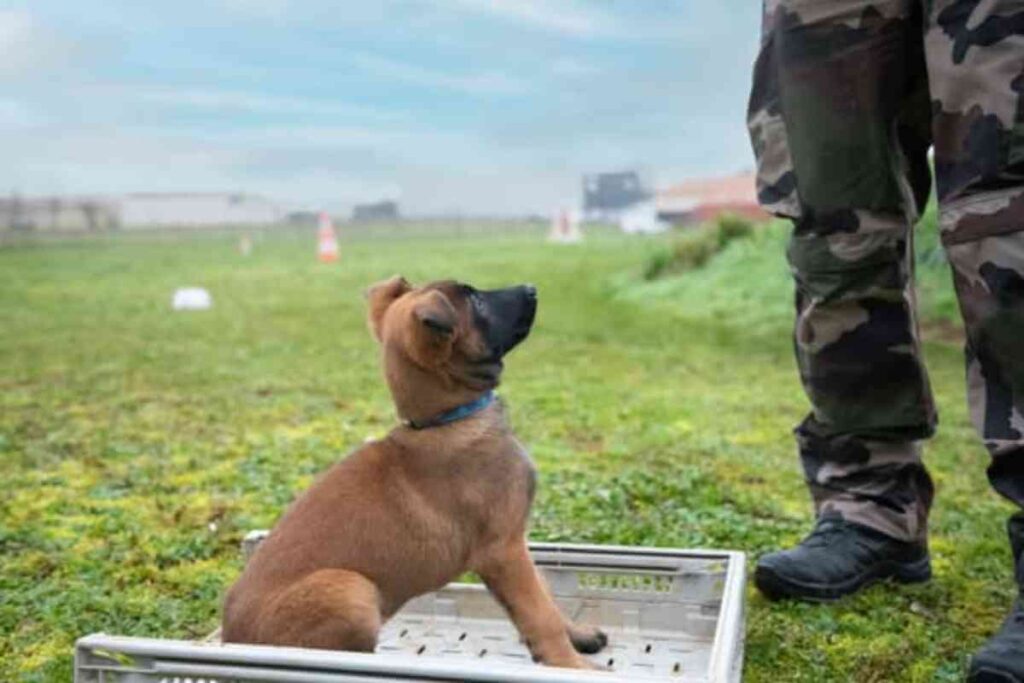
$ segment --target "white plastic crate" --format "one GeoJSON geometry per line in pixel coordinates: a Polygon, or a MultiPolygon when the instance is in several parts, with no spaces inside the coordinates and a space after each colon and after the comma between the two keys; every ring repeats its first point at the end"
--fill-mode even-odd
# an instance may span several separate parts
{"type": "MultiPolygon", "coordinates": [[[[382,629],[375,654],[228,644],[222,645],[213,638],[203,642],[134,638],[94,634],[76,642],[75,683],[225,683],[229,681],[334,681],[339,682],[400,681],[549,682],[621,681],[732,682],[741,680],[743,658],[745,559],[741,552],[531,543],[531,551],[563,613],[575,621],[599,625],[609,635],[609,645],[600,653],[587,657],[606,671],[573,671],[534,664],[506,614],[481,585],[456,583],[407,603],[382,629]]],[[[263,532],[253,532],[243,543],[247,556],[263,536],[263,532]]]]}

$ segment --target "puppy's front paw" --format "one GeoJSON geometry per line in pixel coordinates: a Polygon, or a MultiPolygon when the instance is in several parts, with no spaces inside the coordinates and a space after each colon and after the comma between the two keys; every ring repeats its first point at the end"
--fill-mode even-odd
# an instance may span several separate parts
{"type": "Polygon", "coordinates": [[[566,668],[594,670],[608,670],[593,663],[576,653],[572,653],[572,656],[564,659],[547,662],[540,662],[556,666],[566,668]]]}
{"type": "Polygon", "coordinates": [[[593,654],[602,650],[608,644],[608,638],[606,634],[597,627],[585,625],[571,624],[568,628],[568,633],[573,646],[578,652],[586,654],[593,654]]]}

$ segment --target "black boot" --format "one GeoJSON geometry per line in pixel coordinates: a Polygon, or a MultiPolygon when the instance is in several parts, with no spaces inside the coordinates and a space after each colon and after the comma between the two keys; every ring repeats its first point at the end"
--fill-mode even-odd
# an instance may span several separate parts
{"type": "Polygon", "coordinates": [[[794,548],[776,552],[760,557],[755,572],[755,584],[768,599],[788,598],[809,601],[823,601],[834,600],[853,593],[874,582],[891,578],[904,583],[927,581],[931,577],[930,560],[926,543],[913,543],[896,540],[870,528],[848,522],[837,514],[826,514],[819,519],[813,532],[794,548]]]}
{"type": "Polygon", "coordinates": [[[999,631],[976,653],[971,662],[968,679],[972,683],[1024,683],[1024,513],[1018,513],[1010,517],[1007,525],[1015,567],[1015,573],[1019,594],[1009,614],[999,631]]]}

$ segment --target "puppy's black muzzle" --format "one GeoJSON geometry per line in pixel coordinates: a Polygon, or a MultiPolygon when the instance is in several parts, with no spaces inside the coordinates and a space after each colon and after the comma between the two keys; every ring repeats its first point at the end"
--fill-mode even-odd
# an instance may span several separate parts
{"type": "Polygon", "coordinates": [[[537,305],[537,289],[531,285],[521,285],[503,289],[474,292],[474,312],[477,324],[482,333],[493,359],[499,360],[527,337],[531,329],[535,317],[537,305]]]}

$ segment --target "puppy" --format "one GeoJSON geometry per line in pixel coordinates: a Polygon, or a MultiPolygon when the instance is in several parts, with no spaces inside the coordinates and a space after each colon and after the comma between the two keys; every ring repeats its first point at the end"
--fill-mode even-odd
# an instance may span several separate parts
{"type": "Polygon", "coordinates": [[[577,653],[597,653],[608,641],[600,629],[572,624],[560,614],[529,556],[525,532],[535,486],[533,463],[508,427],[502,405],[493,395],[503,368],[502,358],[528,336],[536,310],[536,290],[528,285],[484,292],[450,280],[415,288],[398,276],[368,290],[368,323],[381,347],[385,377],[402,423],[380,441],[370,442],[330,468],[288,510],[253,555],[239,580],[228,592],[223,610],[223,641],[373,652],[381,625],[411,598],[441,588],[467,570],[477,573],[510,616],[537,661],[556,666],[586,668],[591,665],[577,653]]]}

